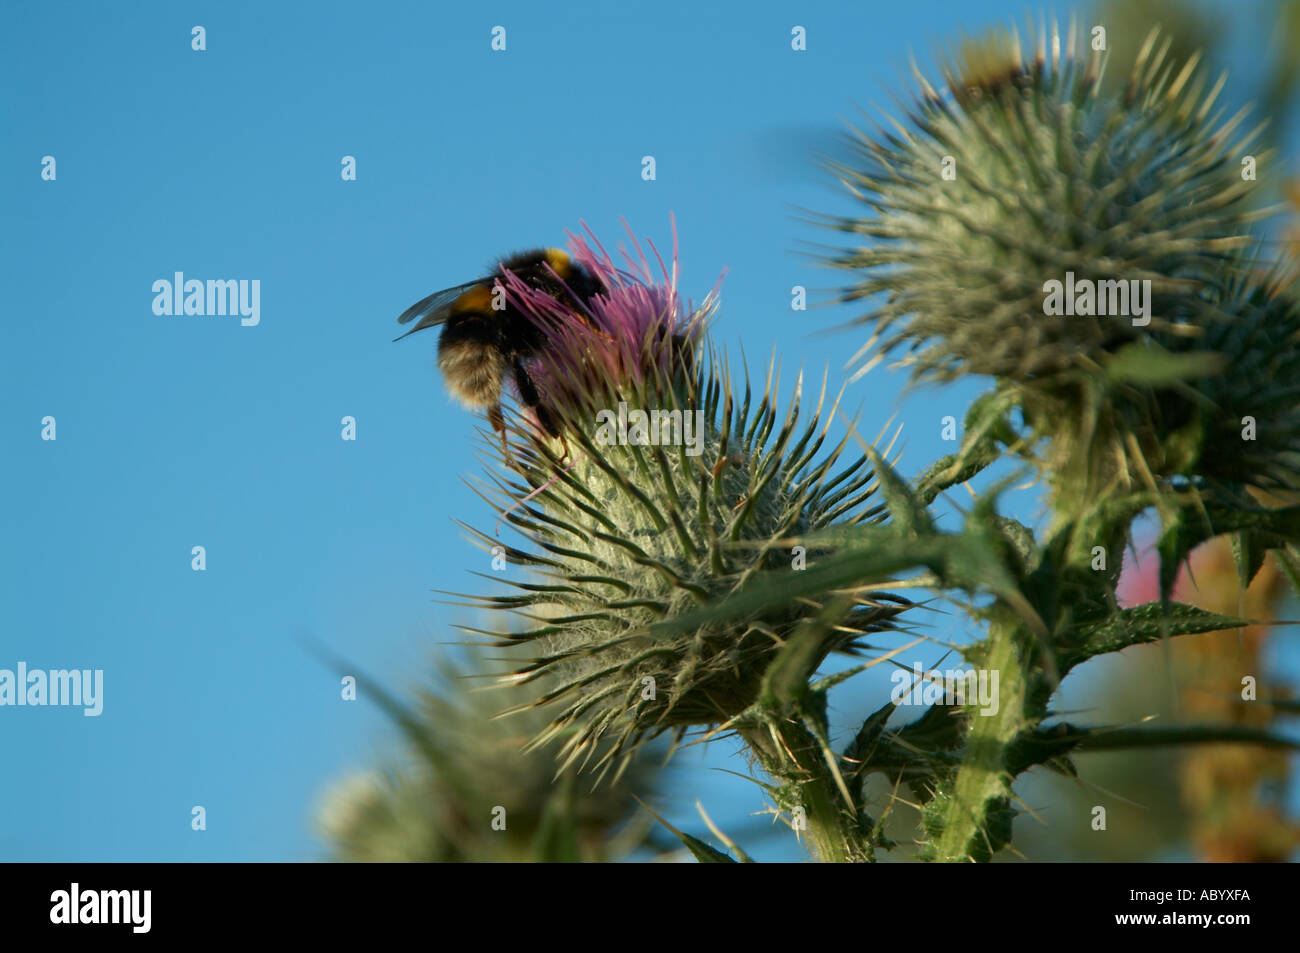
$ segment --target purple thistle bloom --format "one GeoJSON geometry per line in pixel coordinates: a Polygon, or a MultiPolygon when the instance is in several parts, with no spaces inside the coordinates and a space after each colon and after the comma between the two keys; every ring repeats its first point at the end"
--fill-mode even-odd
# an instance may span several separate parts
{"type": "Polygon", "coordinates": [[[569,233],[569,250],[574,262],[600,281],[608,293],[592,296],[586,304],[562,301],[507,272],[502,283],[508,299],[541,330],[548,345],[529,363],[528,371],[549,405],[563,412],[589,410],[602,406],[614,395],[658,393],[690,371],[708,319],[715,309],[721,279],[697,309],[682,299],[678,291],[678,243],[674,220],[671,272],[651,242],[647,241],[658,264],[661,277],[657,278],[634,234],[627,228],[635,254],[619,248],[629,268],[621,270],[584,223],[585,238],[569,233]]]}

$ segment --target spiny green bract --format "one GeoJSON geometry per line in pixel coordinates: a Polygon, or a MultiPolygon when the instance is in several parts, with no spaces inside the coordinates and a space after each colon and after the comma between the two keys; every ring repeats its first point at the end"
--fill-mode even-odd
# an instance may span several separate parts
{"type": "Polygon", "coordinates": [[[1300,303],[1288,275],[1274,269],[1259,277],[1248,272],[1245,261],[1214,300],[1222,317],[1207,324],[1198,348],[1221,358],[1221,370],[1190,383],[1195,391],[1184,399],[1197,405],[1195,435],[1202,441],[1195,449],[1195,472],[1213,480],[1268,490],[1300,488],[1300,303]]]}
{"type": "MultiPolygon", "coordinates": [[[[865,505],[874,490],[873,474],[864,457],[837,466],[848,437],[824,452],[829,424],[820,423],[821,400],[812,420],[800,427],[797,388],[787,416],[777,416],[774,379],[753,408],[747,381],[743,402],[736,404],[726,374],[712,358],[687,387],[625,388],[610,396],[623,401],[629,419],[638,410],[682,413],[697,444],[647,446],[601,441],[593,418],[581,425],[576,414],[565,414],[568,462],[547,460],[549,449],[534,441],[515,450],[522,469],[541,490],[521,506],[531,487],[501,482],[493,503],[533,546],[530,552],[511,550],[512,560],[537,568],[537,578],[513,583],[520,595],[486,598],[487,605],[519,612],[532,627],[499,640],[502,645],[528,644],[536,657],[517,672],[517,680],[545,679],[541,703],[553,703],[553,722],[535,743],[562,737],[565,760],[621,768],[639,742],[670,729],[715,725],[740,714],[755,701],[769,662],[792,629],[819,607],[802,601],[727,624],[704,625],[686,634],[663,634],[654,627],[727,594],[761,570],[796,571],[817,553],[797,554],[782,540],[839,521],[850,524],[880,515],[865,505]]],[[[828,633],[819,651],[853,650],[863,635],[889,627],[901,604],[865,595],[838,627],[828,633]]]]}
{"type": "MultiPolygon", "coordinates": [[[[1131,343],[1108,358],[1100,374],[1072,374],[1074,390],[1013,384],[1030,431],[1050,436],[1047,464],[1057,488],[1087,488],[1091,497],[1132,486],[1178,488],[1181,478],[1274,490],[1300,487],[1300,333],[1300,304],[1288,277],[1275,269],[1256,274],[1253,259],[1239,254],[1214,285],[1205,285],[1194,337],[1153,333],[1149,340],[1131,343]]],[[[1074,508],[1067,493],[1057,501],[1066,511],[1074,508]]]]}

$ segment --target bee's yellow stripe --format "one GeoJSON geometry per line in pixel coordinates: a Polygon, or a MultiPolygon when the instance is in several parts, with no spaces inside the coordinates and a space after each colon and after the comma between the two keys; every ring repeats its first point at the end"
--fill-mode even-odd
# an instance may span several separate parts
{"type": "Polygon", "coordinates": [[[572,271],[572,266],[570,256],[560,249],[548,248],[545,252],[545,259],[559,278],[567,281],[572,271]]]}

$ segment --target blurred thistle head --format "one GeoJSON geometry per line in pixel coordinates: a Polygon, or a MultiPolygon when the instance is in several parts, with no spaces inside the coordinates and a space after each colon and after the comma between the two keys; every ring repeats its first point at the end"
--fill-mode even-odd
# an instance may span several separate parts
{"type": "Polygon", "coordinates": [[[1204,336],[1196,345],[1202,354],[1211,354],[1219,361],[1219,373],[1207,374],[1168,394],[1167,404],[1179,399],[1195,407],[1186,415],[1192,423],[1185,429],[1196,442],[1187,453],[1197,474],[1222,484],[1250,487],[1266,491],[1300,489],[1300,346],[1300,300],[1297,296],[1294,262],[1282,262],[1265,269],[1253,269],[1255,256],[1243,254],[1237,266],[1230,270],[1231,280],[1210,298],[1223,317],[1206,324],[1204,336]]]}
{"type": "MultiPolygon", "coordinates": [[[[574,258],[603,279],[609,291],[576,314],[512,281],[507,292],[547,326],[549,345],[531,372],[560,420],[563,456],[533,428],[517,427],[510,466],[490,472],[482,494],[525,541],[505,551],[510,561],[535,570],[507,595],[470,598],[517,618],[489,630],[469,630],[496,637],[495,645],[524,647],[531,657],[508,681],[540,684],[542,696],[525,707],[546,706],[552,720],[534,744],[559,739],[563,760],[621,771],[635,747],[660,733],[727,722],[755,702],[768,664],[794,628],[823,608],[799,602],[737,620],[681,625],[676,621],[736,589],[761,570],[797,570],[786,538],[837,522],[853,523],[880,516],[868,503],[876,484],[865,457],[838,463],[851,437],[827,443],[830,422],[820,420],[825,383],[811,421],[800,418],[801,379],[784,414],[779,411],[779,371],[774,368],[756,401],[747,375],[740,395],[724,360],[704,344],[703,327],[717,302],[716,289],[699,309],[684,305],[677,289],[676,241],[672,264],[656,277],[643,258],[621,271],[584,241],[572,244],[574,258]],[[524,474],[527,486],[500,474],[524,474]]],[[[862,592],[825,631],[819,654],[858,649],[862,636],[887,628],[906,601],[862,592]]],[[[500,546],[494,535],[474,531],[487,548],[500,546]]],[[[489,453],[498,446],[484,433],[489,453]]]]}
{"type": "Polygon", "coordinates": [[[595,789],[576,783],[572,771],[557,779],[551,750],[522,751],[529,738],[547,724],[540,712],[529,712],[511,719],[498,719],[495,694],[472,681],[502,671],[478,661],[468,669],[443,661],[434,690],[422,692],[418,705],[408,708],[379,693],[405,735],[405,752],[385,767],[343,777],[322,794],[315,823],[337,860],[358,862],[505,862],[615,859],[639,843],[646,830],[635,818],[638,809],[632,795],[648,796],[653,785],[648,773],[634,771],[623,787],[595,789]]]}
{"type": "Polygon", "coordinates": [[[1247,336],[1226,326],[1239,320],[1231,307],[1251,281],[1256,264],[1240,252],[1254,243],[1248,228],[1267,213],[1251,207],[1257,183],[1243,168],[1267,170],[1268,152],[1248,157],[1261,127],[1246,128],[1247,108],[1229,117],[1214,105],[1224,79],[1210,87],[1196,57],[1175,63],[1158,31],[1151,31],[1117,92],[1102,92],[1107,60],[1072,24],[1067,35],[1044,25],[1032,30],[1028,45],[1015,32],[1000,32],[946,57],[940,93],[914,68],[917,90],[906,120],[874,134],[856,133],[854,157],[831,167],[865,209],[863,215],[832,219],[833,227],[873,241],[832,258],[831,264],[855,274],[843,300],[871,302],[857,322],[871,326],[871,337],[854,359],[862,372],[893,352],[919,382],[988,374],[1016,396],[1033,434],[1050,438],[1051,466],[1058,489],[1089,492],[1157,477],[1196,472],[1213,430],[1209,398],[1197,401],[1195,391],[1238,359],[1249,366],[1267,340],[1288,334],[1283,328],[1247,336]],[[1231,340],[1236,350],[1215,350],[1231,340]]]}

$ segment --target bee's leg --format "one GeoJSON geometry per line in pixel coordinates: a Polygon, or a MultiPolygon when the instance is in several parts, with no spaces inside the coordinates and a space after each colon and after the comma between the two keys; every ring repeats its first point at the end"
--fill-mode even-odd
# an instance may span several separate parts
{"type": "Polygon", "coordinates": [[[564,449],[562,460],[570,456],[568,445],[553,415],[543,402],[535,384],[527,372],[521,359],[515,358],[512,364],[513,377],[523,405],[533,412],[540,430],[548,436],[560,439],[564,449]]]}
{"type": "Polygon", "coordinates": [[[500,404],[496,403],[489,407],[487,414],[488,420],[495,431],[500,435],[502,442],[503,457],[507,466],[513,467],[513,458],[510,451],[504,417],[500,404]]]}

